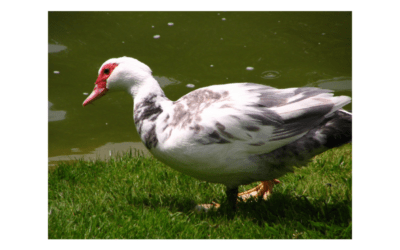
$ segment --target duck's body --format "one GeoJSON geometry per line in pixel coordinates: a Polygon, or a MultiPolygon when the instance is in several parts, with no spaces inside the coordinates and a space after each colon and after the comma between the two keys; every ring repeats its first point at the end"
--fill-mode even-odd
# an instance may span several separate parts
{"type": "Polygon", "coordinates": [[[133,58],[123,57],[106,61],[101,67],[94,92],[84,101],[84,106],[105,94],[108,90],[119,89],[124,90],[131,94],[134,100],[134,119],[137,130],[144,144],[156,158],[173,168],[179,171],[205,181],[225,184],[230,192],[237,193],[237,186],[257,181],[273,180],[292,170],[292,166],[304,165],[311,157],[328,149],[351,141],[351,114],[341,109],[352,100],[345,96],[333,97],[332,91],[315,88],[301,88],[279,89],[252,83],[239,83],[211,86],[195,90],[175,101],[169,100],[151,74],[150,68],[133,58]]]}

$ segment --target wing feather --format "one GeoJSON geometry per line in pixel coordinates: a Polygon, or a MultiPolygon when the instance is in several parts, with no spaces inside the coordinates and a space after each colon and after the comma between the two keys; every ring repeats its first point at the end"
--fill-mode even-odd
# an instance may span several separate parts
{"type": "MultiPolygon", "coordinates": [[[[226,149],[240,149],[247,152],[256,153],[266,153],[283,146],[299,138],[316,126],[326,117],[350,102],[351,98],[344,96],[334,97],[331,90],[307,87],[302,88],[277,89],[272,87],[250,83],[238,83],[234,84],[216,85],[196,90],[176,101],[175,105],[181,110],[185,110],[185,120],[172,122],[175,126],[179,126],[183,130],[188,131],[186,140],[203,145],[217,144],[226,149]]],[[[183,138],[183,131],[178,137],[183,138]]]]}

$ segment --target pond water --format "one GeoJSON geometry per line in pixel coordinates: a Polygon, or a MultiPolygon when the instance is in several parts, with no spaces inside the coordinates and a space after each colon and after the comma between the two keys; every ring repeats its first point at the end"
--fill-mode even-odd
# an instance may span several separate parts
{"type": "MultiPolygon", "coordinates": [[[[351,12],[49,12],[49,25],[48,78],[49,166],[57,161],[78,158],[105,157],[134,148],[145,149],[141,143],[133,122],[133,102],[131,97],[123,92],[105,96],[93,104],[83,108],[81,103],[93,89],[99,68],[105,60],[115,57],[126,56],[134,57],[148,65],[169,98],[174,100],[195,89],[209,85],[238,82],[253,82],[280,88],[312,86],[335,90],[336,95],[352,95],[352,19],[351,12]]],[[[344,108],[351,109],[351,103],[344,108]]]]}

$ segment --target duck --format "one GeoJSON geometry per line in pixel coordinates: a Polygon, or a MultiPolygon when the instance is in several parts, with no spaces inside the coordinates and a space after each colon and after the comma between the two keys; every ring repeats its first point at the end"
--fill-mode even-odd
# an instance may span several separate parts
{"type": "Polygon", "coordinates": [[[265,197],[272,193],[273,186],[279,183],[279,178],[289,172],[293,172],[295,167],[305,166],[313,157],[327,150],[351,142],[352,134],[352,113],[342,108],[352,101],[349,96],[334,96],[333,91],[314,87],[298,87],[282,89],[255,83],[232,83],[203,87],[192,91],[175,101],[168,99],[157,81],[153,76],[150,67],[136,59],[126,56],[107,60],[100,67],[93,91],[83,102],[84,107],[105,95],[119,91],[125,91],[133,97],[133,118],[136,129],[143,143],[154,157],[173,169],[203,181],[226,185],[227,207],[235,212],[238,200],[247,199],[251,196],[265,197]],[[261,185],[242,193],[238,193],[239,186],[261,181],[261,185]]]}

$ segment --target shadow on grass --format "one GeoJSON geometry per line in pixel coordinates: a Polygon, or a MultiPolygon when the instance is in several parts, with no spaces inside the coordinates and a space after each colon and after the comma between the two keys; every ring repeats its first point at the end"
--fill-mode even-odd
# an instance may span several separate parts
{"type": "MultiPolygon", "coordinates": [[[[275,232],[278,238],[280,238],[278,231],[295,230],[288,233],[295,238],[306,238],[352,239],[352,204],[351,200],[340,201],[327,204],[324,199],[311,201],[306,197],[302,196],[294,197],[290,195],[275,193],[268,201],[260,200],[249,202],[242,202],[238,204],[238,210],[235,216],[243,220],[249,220],[266,230],[273,228],[271,232],[275,232]],[[295,232],[302,232],[296,236],[295,232]]],[[[216,217],[225,216],[227,212],[222,209],[206,216],[216,217]]]]}
{"type": "MultiPolygon", "coordinates": [[[[303,196],[296,197],[285,194],[275,193],[268,201],[262,200],[253,200],[249,202],[239,202],[236,214],[232,217],[228,207],[223,203],[217,211],[204,212],[197,215],[202,219],[207,220],[220,220],[224,218],[249,220],[261,227],[265,227],[265,225],[275,226],[279,228],[296,228],[300,231],[307,231],[310,236],[319,234],[314,238],[318,238],[322,235],[326,235],[329,238],[345,238],[350,239],[352,232],[352,204],[351,200],[347,200],[328,204],[323,199],[310,201],[307,197],[303,196]]],[[[177,211],[187,213],[193,212],[193,208],[196,204],[193,200],[175,196],[164,197],[164,201],[171,211],[177,211]]]]}
{"type": "MultiPolygon", "coordinates": [[[[263,200],[251,200],[247,202],[239,202],[235,216],[250,219],[256,223],[261,224],[265,222],[270,223],[281,223],[285,221],[298,221],[302,223],[309,221],[331,223],[341,225],[345,225],[351,223],[352,217],[351,200],[347,200],[338,202],[332,202],[328,205],[323,199],[310,201],[307,197],[303,196],[295,197],[291,195],[276,193],[267,201],[263,200]]],[[[194,200],[188,198],[177,196],[163,196],[163,198],[157,202],[150,199],[140,200],[147,206],[155,208],[158,207],[168,207],[170,211],[175,212],[177,211],[187,213],[194,211],[194,207],[197,205],[194,200]]],[[[212,211],[199,213],[199,216],[204,216],[211,218],[225,217],[229,212],[229,208],[227,208],[225,203],[222,203],[221,208],[216,211],[212,211]]]]}
{"type": "Polygon", "coordinates": [[[267,201],[261,200],[238,204],[238,215],[243,217],[250,218],[259,223],[266,222],[278,223],[287,220],[291,221],[296,220],[302,222],[310,221],[329,222],[337,224],[347,224],[351,222],[351,201],[344,201],[328,204],[323,200],[315,200],[311,203],[308,198],[303,196],[295,197],[289,195],[276,193],[267,201]]]}

